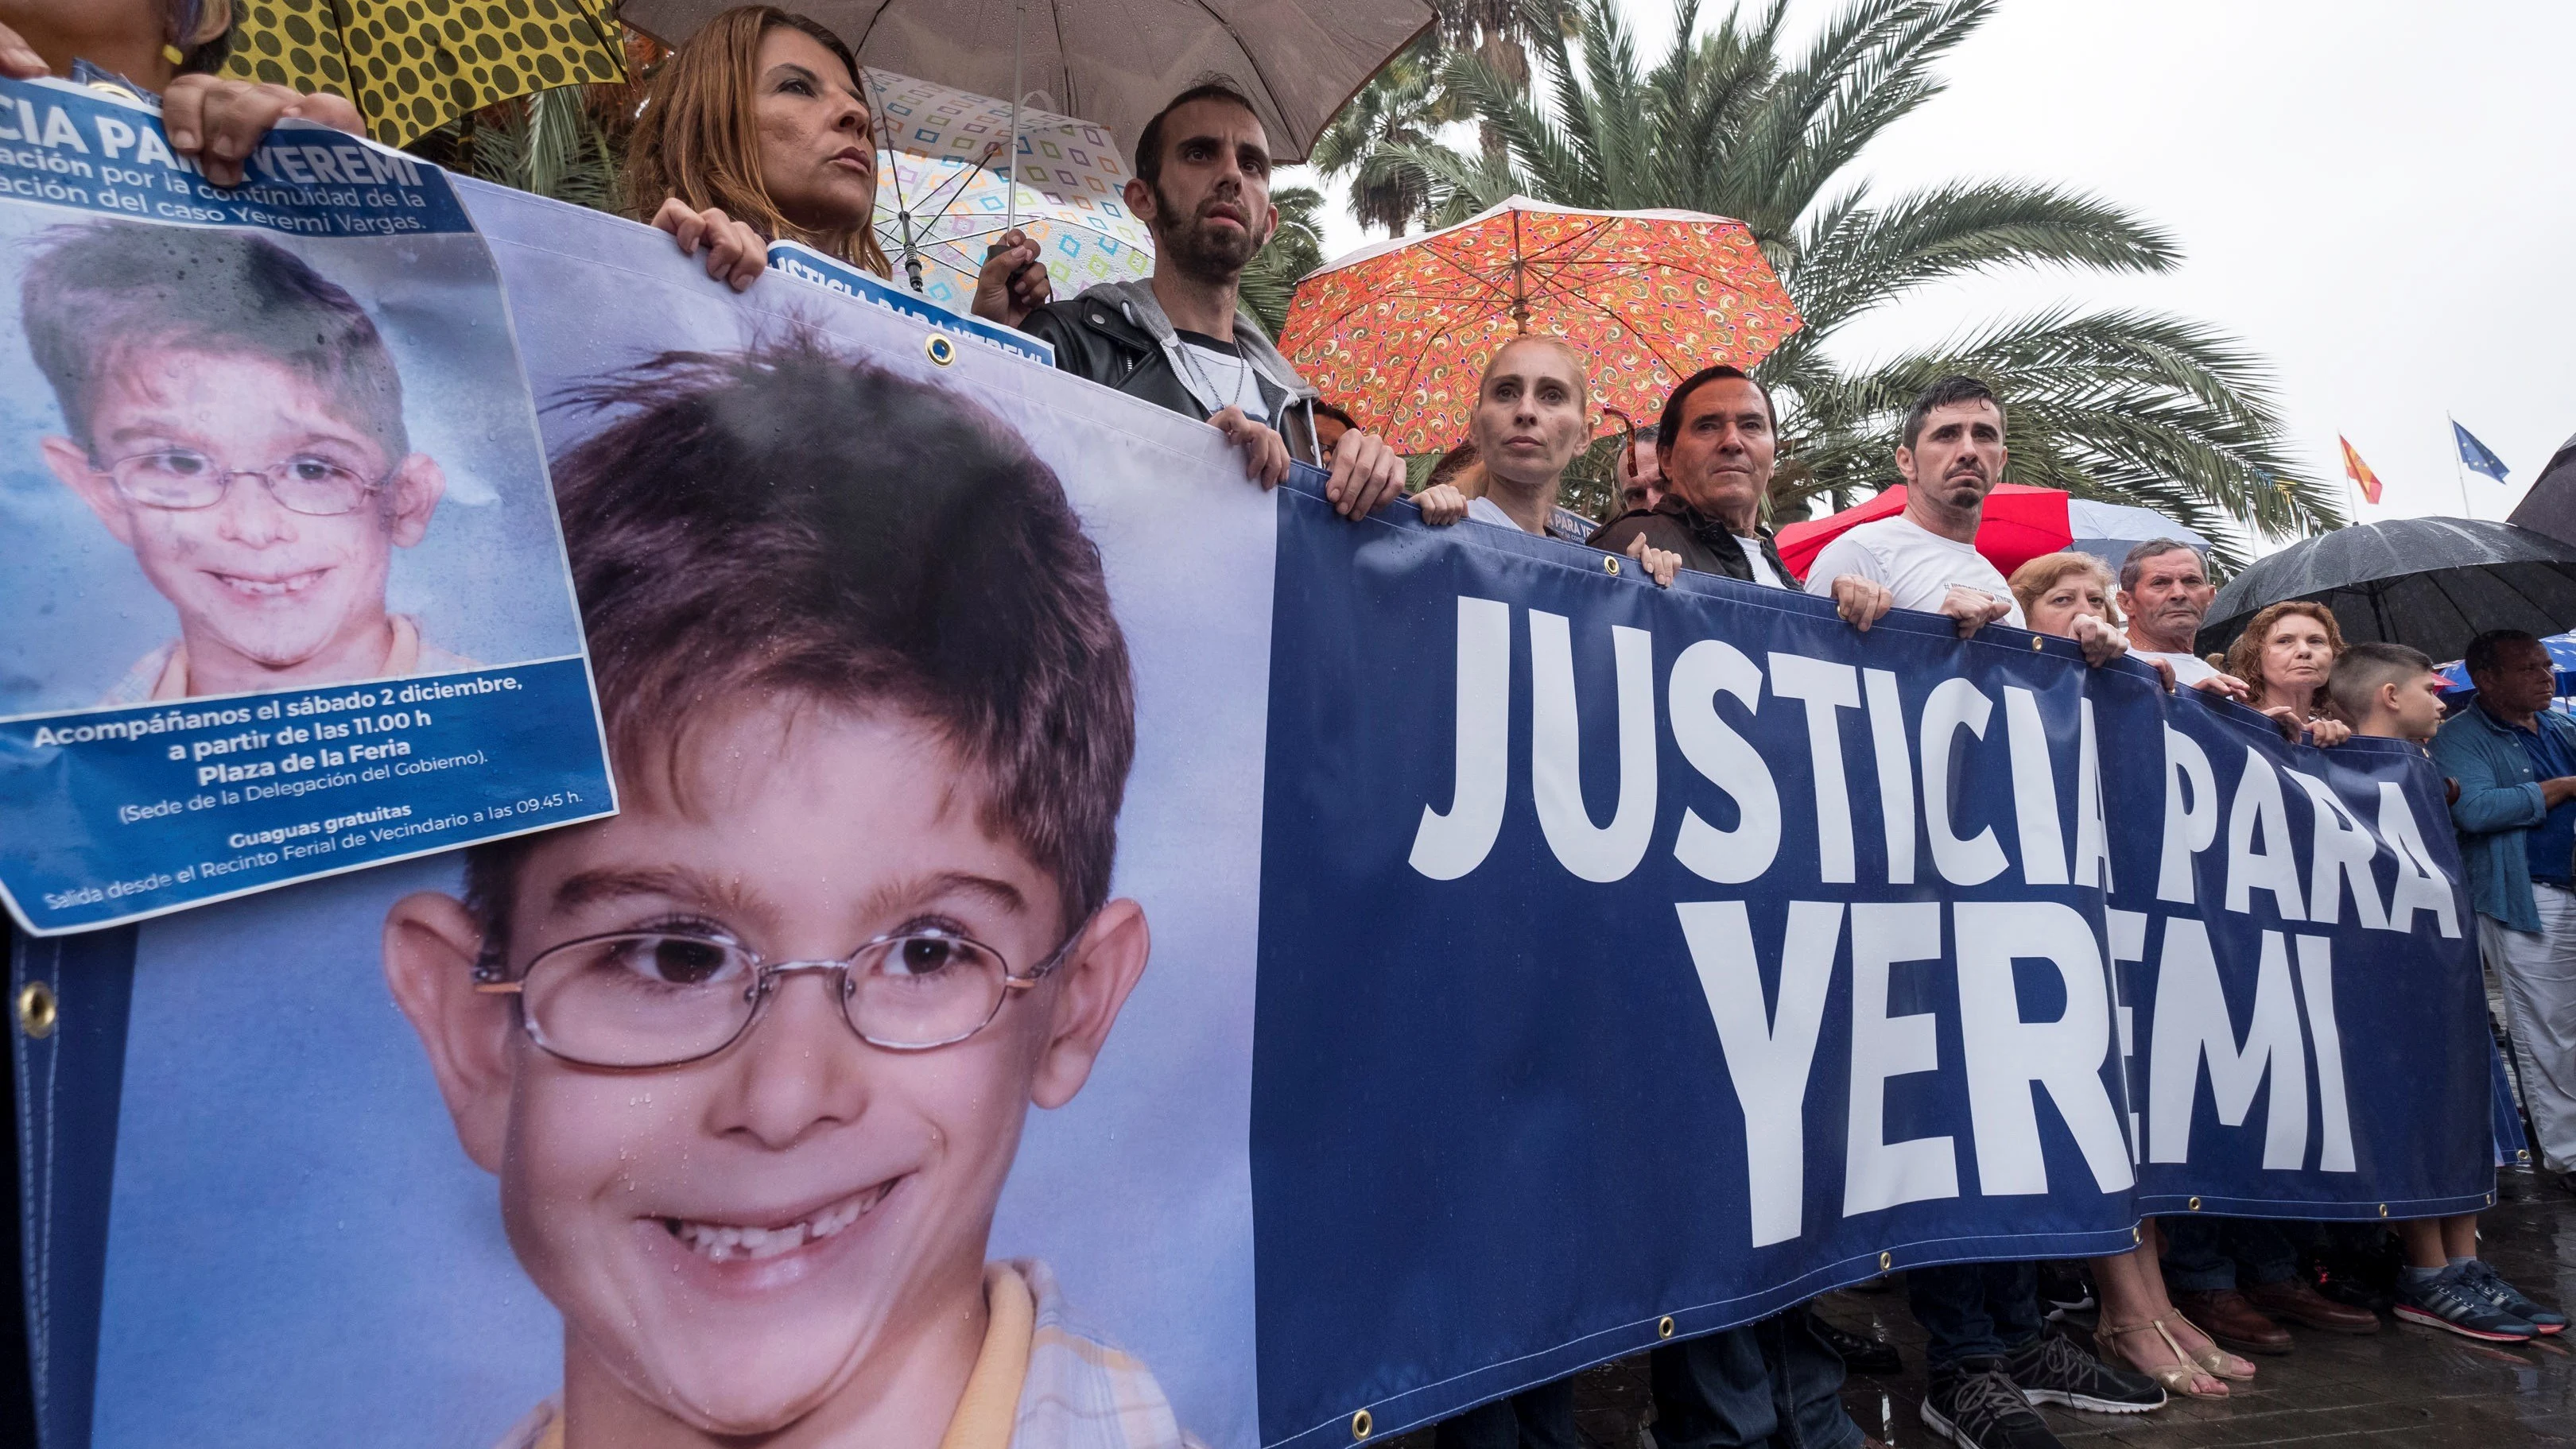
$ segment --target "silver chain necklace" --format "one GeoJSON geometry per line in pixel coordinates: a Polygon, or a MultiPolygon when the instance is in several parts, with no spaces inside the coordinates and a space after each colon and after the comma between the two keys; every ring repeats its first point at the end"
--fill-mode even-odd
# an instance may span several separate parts
{"type": "MultiPolygon", "coordinates": [[[[1186,339],[1176,337],[1174,340],[1184,362],[1197,382],[1212,398],[1218,391],[1197,355],[1198,348],[1186,339]]],[[[1249,359],[1238,355],[1236,359],[1237,371],[1230,405],[1239,408],[1243,405],[1246,387],[1251,382],[1252,368],[1249,359]]],[[[1221,407],[1211,411],[1223,411],[1221,407]]]]}

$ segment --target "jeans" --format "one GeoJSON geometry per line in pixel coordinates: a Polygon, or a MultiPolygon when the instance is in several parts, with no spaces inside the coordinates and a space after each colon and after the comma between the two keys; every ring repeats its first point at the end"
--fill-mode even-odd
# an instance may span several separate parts
{"type": "Polygon", "coordinates": [[[1487,1403],[1438,1424],[1434,1436],[1435,1449],[1584,1449],[1574,1421],[1573,1382],[1570,1377],[1528,1389],[1502,1400],[1487,1403]]]}
{"type": "Polygon", "coordinates": [[[1660,1346],[1650,1355],[1650,1377],[1656,1412],[1652,1433],[1659,1449],[1853,1449],[1864,1437],[1839,1402],[1845,1366],[1815,1334],[1810,1309],[1801,1304],[1771,1318],[1679,1344],[1660,1346]]]}
{"type": "Polygon", "coordinates": [[[2485,915],[2478,918],[2481,947],[2502,985],[2508,1021],[2540,1164],[2550,1171],[2576,1170],[2576,893],[2536,882],[2532,894],[2544,929],[2537,933],[2512,931],[2485,915]]]}
{"type": "Polygon", "coordinates": [[[2211,1291],[2261,1286],[2288,1280],[2296,1274],[2301,1250],[2314,1225],[2259,1219],[2180,1214],[2158,1219],[2165,1242],[2162,1263],[2168,1287],[2175,1291],[2211,1291]]]}
{"type": "Polygon", "coordinates": [[[1927,1335],[1927,1366],[1934,1375],[1963,1359],[2000,1356],[2037,1339],[2043,1330],[2035,1261],[1950,1265],[1907,1270],[1906,1276],[1909,1310],[1927,1335]]]}

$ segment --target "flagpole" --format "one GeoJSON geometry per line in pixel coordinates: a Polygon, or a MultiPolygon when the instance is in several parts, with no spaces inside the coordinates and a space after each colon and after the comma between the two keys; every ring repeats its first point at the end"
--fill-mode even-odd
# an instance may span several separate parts
{"type": "Polygon", "coordinates": [[[2474,518],[2468,491],[2465,484],[2465,473],[2462,461],[2458,426],[2455,419],[2446,412],[2446,420],[2454,430],[2451,441],[2454,457],[2455,479],[2460,492],[2464,518],[2474,518]]]}

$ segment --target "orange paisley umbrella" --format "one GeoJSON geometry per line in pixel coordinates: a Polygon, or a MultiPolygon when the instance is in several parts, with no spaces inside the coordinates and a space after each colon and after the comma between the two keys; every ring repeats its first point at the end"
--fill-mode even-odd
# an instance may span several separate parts
{"type": "Polygon", "coordinates": [[[1702,367],[1721,362],[1749,369],[1802,324],[1796,309],[1743,222],[1679,210],[1608,212],[1574,210],[1516,197],[1456,227],[1364,248],[1317,271],[1299,285],[1279,341],[1283,352],[1327,399],[1348,408],[1405,453],[1444,450],[1463,436],[1484,359],[1502,343],[1521,333],[1559,336],[1591,353],[1593,404],[1651,423],[1672,386],[1702,367]]]}

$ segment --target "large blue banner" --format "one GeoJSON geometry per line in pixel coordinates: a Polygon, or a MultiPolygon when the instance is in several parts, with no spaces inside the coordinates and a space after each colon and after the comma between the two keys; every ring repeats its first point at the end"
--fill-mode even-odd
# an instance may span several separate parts
{"type": "Polygon", "coordinates": [[[2168,695],[2140,664],[2086,669],[2072,643],[1996,627],[1963,644],[1942,618],[1899,614],[1861,634],[1814,598],[1693,573],[1665,591],[1615,557],[1493,528],[1346,527],[1304,496],[1284,499],[1273,638],[1253,1134],[1265,1443],[1343,1442],[1356,1412],[1398,1427],[1661,1340],[1744,1321],[1890,1267],[2123,1250],[2142,1211],[2415,1217],[2489,1202],[2485,1037],[2441,785],[2419,750],[2371,740],[2330,752],[2290,747],[2252,711],[2168,695]]]}
{"type": "MultiPolygon", "coordinates": [[[[905,1411],[881,1436],[936,1439],[961,1402],[879,1394],[882,1372],[962,1385],[981,1354],[1022,1355],[1021,1447],[1322,1445],[1387,1434],[1641,1347],[1751,1320],[1841,1283],[1927,1264],[2124,1250],[2144,1213],[2377,1218],[2474,1209],[2490,1194],[2487,1058],[2459,861],[2430,764],[2394,744],[2293,748],[2247,711],[2169,694],[2131,662],[2088,669],[2068,642],[1896,614],[1863,634],[1808,597],[1693,574],[1661,590],[1619,558],[1476,523],[1430,529],[1404,504],[1357,523],[1334,516],[1310,471],[1265,496],[1215,431],[785,270],[736,295],[651,229],[492,187],[454,183],[498,274],[557,484],[619,757],[618,816],[16,948],[12,962],[31,1311],[46,1445],[537,1445],[578,1417],[757,1436],[905,1411]],[[1095,901],[1069,899],[1067,768],[1011,794],[915,720],[942,700],[890,665],[702,682],[837,628],[836,657],[919,661],[971,636],[1000,711],[1079,682],[1104,740],[1133,725],[1133,763],[1097,793],[1095,901]],[[604,940],[699,949],[649,957],[655,991],[755,953],[798,972],[733,1039],[668,1066],[596,1065],[538,1027],[531,974],[604,940]],[[806,975],[924,933],[1052,967],[954,1040],[890,1050],[806,975]],[[1025,500],[1064,500],[1054,568],[1100,580],[1090,605],[1017,593],[1026,569],[976,566],[1032,509],[960,507],[899,550],[880,532],[972,459],[1025,500]],[[1120,643],[1122,663],[1048,675],[985,632],[1000,599],[1039,623],[1004,637],[1120,643]],[[809,500],[806,523],[708,533],[630,512],[809,500]],[[698,621],[735,596],[782,611],[825,590],[794,635],[698,621]],[[658,604],[712,576],[731,582],[692,609],[658,604]],[[633,419],[679,416],[672,449],[633,419]]],[[[1015,745],[1033,759],[1071,740],[1053,719],[1015,745]]]]}

